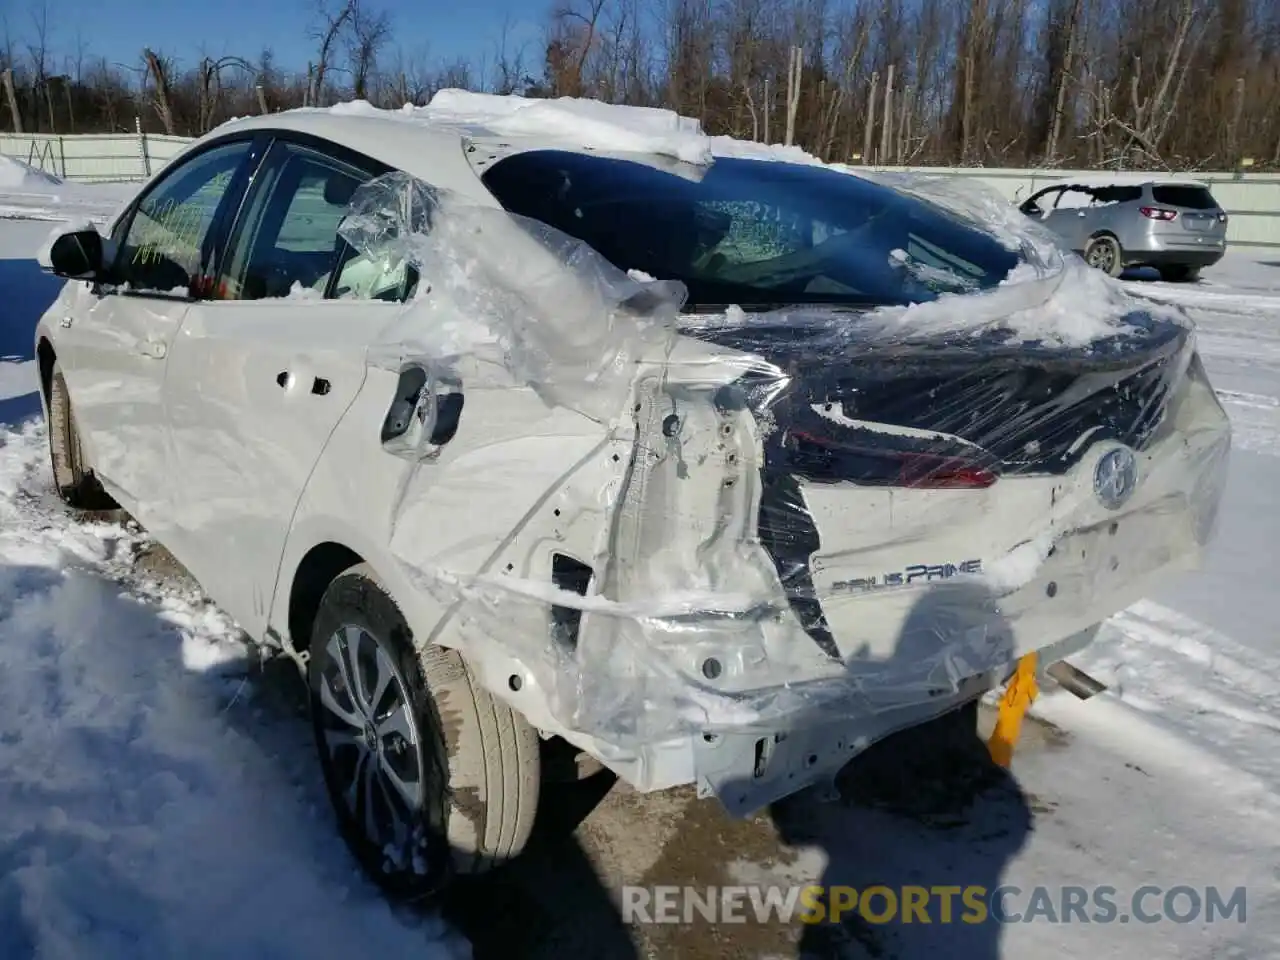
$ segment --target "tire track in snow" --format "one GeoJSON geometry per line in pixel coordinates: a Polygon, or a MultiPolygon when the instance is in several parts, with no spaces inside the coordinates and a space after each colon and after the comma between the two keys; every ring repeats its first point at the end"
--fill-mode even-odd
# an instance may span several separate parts
{"type": "Polygon", "coordinates": [[[1083,723],[1126,741],[1130,749],[1142,756],[1158,755],[1190,778],[1191,783],[1225,799],[1231,798],[1280,826],[1280,771],[1275,758],[1280,754],[1280,658],[1244,645],[1215,629],[1153,601],[1143,600],[1107,621],[1092,646],[1072,660],[1108,686],[1107,694],[1086,703],[1047,705],[1049,718],[1066,713],[1058,722],[1074,732],[1083,723]],[[1149,722],[1133,725],[1138,716],[1149,722]]]}
{"type": "Polygon", "coordinates": [[[1280,399],[1269,395],[1222,389],[1217,389],[1216,393],[1226,410],[1231,421],[1234,446],[1241,449],[1280,457],[1280,399]]]}

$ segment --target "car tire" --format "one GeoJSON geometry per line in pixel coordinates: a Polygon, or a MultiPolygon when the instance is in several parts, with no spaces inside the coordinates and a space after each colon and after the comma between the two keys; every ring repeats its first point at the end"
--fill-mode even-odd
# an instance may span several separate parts
{"type": "Polygon", "coordinates": [[[481,873],[516,857],[528,841],[538,803],[540,783],[539,736],[523,718],[480,686],[458,652],[431,645],[419,653],[400,609],[367,566],[360,565],[338,576],[324,592],[314,623],[307,670],[314,735],[325,782],[344,840],[371,879],[393,899],[420,899],[438,894],[456,875],[481,873]],[[368,682],[386,676],[382,697],[369,707],[368,682]],[[342,665],[359,675],[354,698],[343,679],[342,665]],[[358,782],[373,801],[356,799],[349,787],[358,782]],[[409,787],[409,794],[393,793],[393,777],[409,787]]]}
{"type": "Polygon", "coordinates": [[[1113,237],[1105,235],[1091,238],[1084,251],[1084,260],[1092,267],[1099,269],[1113,277],[1118,277],[1124,270],[1123,251],[1118,241],[1113,237]]]}
{"type": "Polygon", "coordinates": [[[1161,279],[1167,282],[1180,283],[1199,281],[1200,276],[1200,268],[1186,265],[1170,265],[1159,268],[1161,279]]]}
{"type": "Polygon", "coordinates": [[[118,505],[103,489],[87,463],[67,386],[59,364],[55,361],[52,367],[48,397],[48,415],[47,430],[54,487],[59,497],[70,507],[81,510],[104,511],[116,509],[118,505]]]}

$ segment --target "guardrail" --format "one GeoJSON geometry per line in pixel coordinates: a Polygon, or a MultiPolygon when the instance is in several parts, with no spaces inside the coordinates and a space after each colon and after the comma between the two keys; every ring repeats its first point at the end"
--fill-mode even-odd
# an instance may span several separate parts
{"type": "MultiPolygon", "coordinates": [[[[0,151],[64,179],[87,182],[145,180],[191,142],[192,138],[147,134],[138,129],[134,134],[32,135],[0,134],[0,151]]],[[[1244,174],[1228,172],[1194,173],[1195,178],[1207,183],[1229,215],[1228,242],[1238,248],[1280,249],[1280,174],[1244,174]]],[[[1105,175],[1096,171],[955,167],[872,167],[868,169],[973,178],[990,185],[1013,201],[1023,199],[1039,187],[1067,176],[1105,175]]]]}

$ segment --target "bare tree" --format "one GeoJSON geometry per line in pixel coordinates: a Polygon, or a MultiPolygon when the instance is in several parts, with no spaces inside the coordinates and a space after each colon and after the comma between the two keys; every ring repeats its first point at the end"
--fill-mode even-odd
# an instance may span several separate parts
{"type": "Polygon", "coordinates": [[[151,79],[155,87],[154,106],[160,118],[165,134],[172,135],[176,132],[172,102],[172,90],[170,78],[171,66],[170,62],[148,48],[142,53],[151,79]]]}
{"type": "Polygon", "coordinates": [[[331,6],[329,0],[317,0],[316,16],[317,21],[310,35],[318,43],[316,60],[310,72],[307,103],[313,106],[320,105],[327,73],[331,66],[338,42],[344,30],[355,16],[358,0],[338,0],[337,5],[331,6]]]}
{"type": "Polygon", "coordinates": [[[369,99],[370,83],[376,69],[378,58],[391,33],[391,20],[388,12],[369,10],[356,0],[352,0],[352,13],[350,19],[350,33],[348,43],[348,58],[353,94],[356,99],[369,99]]]}
{"type": "Polygon", "coordinates": [[[510,20],[477,57],[433,62],[424,50],[396,49],[384,0],[316,0],[305,29],[312,43],[311,64],[283,62],[253,46],[180,62],[149,45],[134,63],[113,63],[96,55],[91,40],[56,54],[61,26],[50,0],[36,0],[0,45],[0,126],[27,131],[120,131],[135,128],[192,136],[226,117],[362,97],[383,108],[426,102],[443,85],[535,96],[591,96],[626,104],[665,107],[698,119],[709,133],[790,142],[826,159],[847,159],[860,149],[865,162],[1229,168],[1249,156],[1259,168],[1280,165],[1280,2],[1258,0],[555,0],[542,42],[521,45],[510,20]]]}

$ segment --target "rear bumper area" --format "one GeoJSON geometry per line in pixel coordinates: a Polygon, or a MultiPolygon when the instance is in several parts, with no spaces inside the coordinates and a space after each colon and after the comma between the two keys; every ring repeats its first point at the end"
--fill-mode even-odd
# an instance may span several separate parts
{"type": "MultiPolygon", "coordinates": [[[[799,692],[789,712],[777,711],[774,729],[722,730],[693,742],[696,781],[704,794],[716,794],[731,811],[746,812],[826,777],[875,740],[946,712],[1004,683],[1019,658],[1035,650],[1044,666],[1087,647],[1100,623],[1175,576],[1198,566],[1214,531],[1229,460],[1230,424],[1195,357],[1151,441],[1137,452],[1105,440],[1092,446],[1067,475],[1016,477],[985,490],[853,492],[839,484],[813,484],[802,491],[821,545],[810,557],[812,591],[827,633],[814,637],[812,603],[798,605],[791,622],[793,650],[804,644],[793,628],[804,628],[813,651],[834,642],[842,677],[813,682],[805,697],[806,678],[797,667],[775,681],[775,691],[799,692]],[[1108,465],[1130,453],[1136,458],[1136,476],[1123,504],[1107,494],[1108,465]]],[[[748,700],[765,703],[759,689],[748,700]]]]}
{"type": "MultiPolygon", "coordinates": [[[[772,731],[732,732],[694,742],[696,780],[701,794],[717,796],[731,813],[745,814],[812,783],[829,780],[843,764],[879,739],[942,714],[997,687],[1008,678],[1018,657],[1036,651],[1042,668],[1086,648],[1101,622],[1141,598],[1151,588],[1197,565],[1213,531],[1226,475],[1230,437],[1228,422],[1197,364],[1173,403],[1159,439],[1139,454],[1138,482],[1127,503],[1118,508],[1100,504],[1092,484],[1115,445],[1099,444],[1068,477],[1051,481],[1041,509],[1035,508],[1037,479],[1026,478],[1021,506],[1028,536],[1001,557],[978,557],[981,575],[965,575],[956,564],[897,564],[914,582],[885,586],[885,577],[848,576],[853,569],[866,570],[868,552],[917,557],[928,548],[911,543],[815,556],[814,591],[820,596],[826,623],[845,660],[851,697],[863,701],[865,712],[831,709],[795,714],[772,731]]],[[[849,521],[850,510],[839,511],[836,488],[805,491],[819,530],[849,521]]],[[[979,524],[959,525],[955,540],[975,542],[979,524]]]]}

